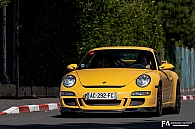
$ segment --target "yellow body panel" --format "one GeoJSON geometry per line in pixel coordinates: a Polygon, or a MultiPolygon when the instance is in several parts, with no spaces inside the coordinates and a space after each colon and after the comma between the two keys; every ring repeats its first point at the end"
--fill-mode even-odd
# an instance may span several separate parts
{"type": "Polygon", "coordinates": [[[101,50],[112,49],[131,49],[136,50],[134,49],[140,50],[144,50],[153,51],[153,49],[147,47],[143,47],[131,46],[111,46],[109,47],[101,47],[92,49],[91,51],[97,50],[101,50]]]}
{"type": "MultiPolygon", "coordinates": [[[[154,80],[154,84],[151,84],[151,85],[144,88],[142,88],[138,87],[135,83],[135,79],[128,84],[122,87],[118,88],[114,88],[114,86],[118,86],[114,84],[112,88],[87,88],[83,87],[80,83],[79,85],[80,82],[77,82],[74,87],[70,88],[66,88],[63,86],[61,86],[61,91],[70,91],[75,93],[76,95],[77,96],[73,97],[77,99],[77,103],[79,103],[79,106],[72,107],[73,108],[78,108],[85,110],[92,110],[96,109],[100,110],[118,110],[126,108],[130,108],[145,107],[155,107],[156,105],[156,94],[157,90],[155,87],[158,83],[157,84],[154,80]],[[82,106],[80,106],[80,104],[78,101],[79,98],[83,100],[85,100],[86,99],[85,94],[89,92],[117,92],[117,100],[119,100],[123,101],[119,104],[121,105],[113,106],[88,106],[85,104],[82,106]],[[140,106],[129,106],[130,100],[132,98],[144,98],[146,99],[144,104],[140,106]],[[134,91],[151,91],[151,94],[148,96],[131,96],[131,93],[134,91]],[[125,105],[123,105],[124,103],[124,99],[127,99],[127,101],[125,105]]],[[[61,96],[61,101],[62,107],[66,107],[71,108],[71,107],[72,106],[67,106],[63,103],[63,99],[66,98],[70,98],[66,96],[61,96]]],[[[117,84],[118,81],[120,83],[123,78],[119,78],[117,81],[115,78],[114,82],[117,84]]],[[[107,85],[102,85],[102,87],[107,86],[109,85],[107,85]]],[[[95,80],[96,82],[96,79],[92,79],[95,80]]],[[[104,74],[106,74],[105,72],[104,74]]],[[[95,85],[93,86],[95,87],[95,85]]]]}

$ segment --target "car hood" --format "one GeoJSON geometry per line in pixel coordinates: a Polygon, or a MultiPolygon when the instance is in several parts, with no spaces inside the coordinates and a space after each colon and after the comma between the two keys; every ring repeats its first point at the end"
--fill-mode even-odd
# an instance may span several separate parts
{"type": "Polygon", "coordinates": [[[85,86],[124,86],[126,85],[137,78],[140,75],[151,71],[152,70],[145,69],[141,69],[123,68],[114,68],[116,69],[110,68],[105,68],[103,69],[93,69],[77,70],[78,78],[79,78],[82,85],[85,86]]]}

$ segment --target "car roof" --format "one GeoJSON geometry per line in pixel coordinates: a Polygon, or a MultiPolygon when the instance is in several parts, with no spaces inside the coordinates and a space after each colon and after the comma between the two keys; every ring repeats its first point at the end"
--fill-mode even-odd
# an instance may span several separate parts
{"type": "Polygon", "coordinates": [[[107,47],[101,47],[92,49],[91,51],[99,50],[103,50],[114,49],[128,49],[141,50],[154,51],[152,48],[146,47],[130,46],[109,46],[107,47]]]}

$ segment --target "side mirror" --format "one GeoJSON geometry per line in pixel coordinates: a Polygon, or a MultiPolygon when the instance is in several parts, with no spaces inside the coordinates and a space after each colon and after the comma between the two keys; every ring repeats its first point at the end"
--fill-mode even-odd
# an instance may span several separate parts
{"type": "Polygon", "coordinates": [[[161,62],[163,63],[161,64],[168,63],[167,60],[165,60],[161,62]]]}
{"type": "Polygon", "coordinates": [[[160,67],[161,70],[173,70],[174,68],[174,66],[166,61],[162,61],[162,65],[160,67]]]}
{"type": "Polygon", "coordinates": [[[77,66],[77,64],[71,64],[67,66],[67,69],[70,70],[76,70],[77,66]]]}

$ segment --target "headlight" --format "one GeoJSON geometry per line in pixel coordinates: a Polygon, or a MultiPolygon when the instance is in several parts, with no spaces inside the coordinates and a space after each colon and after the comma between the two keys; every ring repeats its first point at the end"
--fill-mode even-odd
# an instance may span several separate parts
{"type": "Polygon", "coordinates": [[[76,77],[72,75],[70,75],[66,76],[63,80],[63,85],[68,88],[72,87],[76,82],[76,77]]]}
{"type": "Polygon", "coordinates": [[[151,80],[150,76],[149,76],[145,74],[144,74],[140,76],[136,79],[136,84],[140,87],[144,87],[148,85],[151,81],[151,80]]]}

